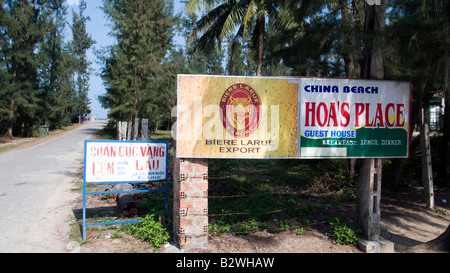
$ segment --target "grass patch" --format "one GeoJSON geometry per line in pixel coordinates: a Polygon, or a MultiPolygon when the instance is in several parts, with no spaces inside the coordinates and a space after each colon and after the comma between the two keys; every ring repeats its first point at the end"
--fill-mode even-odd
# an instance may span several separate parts
{"type": "MultiPolygon", "coordinates": [[[[168,231],[158,222],[157,217],[153,214],[149,214],[144,217],[140,218],[141,222],[131,225],[124,225],[123,228],[126,233],[131,235],[143,241],[151,244],[157,248],[161,247],[163,243],[167,241],[170,237],[168,231]]],[[[114,236],[117,237],[117,234],[114,236]]]]}
{"type": "Polygon", "coordinates": [[[15,148],[20,146],[22,144],[12,144],[8,145],[2,146],[0,148],[0,153],[4,151],[8,151],[7,150],[15,148]]]}
{"type": "Polygon", "coordinates": [[[245,234],[257,231],[267,230],[271,232],[292,231],[298,234],[302,233],[306,223],[311,223],[310,218],[317,218],[319,213],[328,208],[339,205],[339,202],[355,200],[356,192],[356,181],[349,180],[347,160],[288,160],[210,159],[208,164],[209,168],[209,193],[208,208],[210,219],[209,231],[212,236],[226,233],[245,234]]]}

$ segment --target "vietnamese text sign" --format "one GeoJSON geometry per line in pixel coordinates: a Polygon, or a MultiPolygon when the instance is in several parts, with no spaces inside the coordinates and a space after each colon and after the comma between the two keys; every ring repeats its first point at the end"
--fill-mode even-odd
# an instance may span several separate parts
{"type": "Polygon", "coordinates": [[[298,89],[298,79],[254,77],[192,75],[178,75],[178,93],[176,135],[176,152],[178,157],[195,158],[281,158],[297,157],[298,89]]]}
{"type": "Polygon", "coordinates": [[[300,158],[337,157],[355,158],[376,157],[407,157],[409,149],[409,140],[411,89],[409,83],[403,82],[367,80],[307,78],[300,78],[299,83],[299,126],[300,158]]]}
{"type": "Polygon", "coordinates": [[[84,165],[85,171],[85,182],[141,182],[163,180],[167,178],[167,168],[168,146],[167,142],[151,141],[118,141],[86,140],[85,143],[84,165]]]}

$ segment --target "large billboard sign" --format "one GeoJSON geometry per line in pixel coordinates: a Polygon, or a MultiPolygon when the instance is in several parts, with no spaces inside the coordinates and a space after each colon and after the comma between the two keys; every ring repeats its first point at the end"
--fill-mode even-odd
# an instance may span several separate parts
{"type": "Polygon", "coordinates": [[[84,166],[85,182],[143,182],[163,180],[167,178],[167,169],[168,147],[167,142],[149,141],[117,141],[95,140],[85,140],[84,166]]]}
{"type": "Polygon", "coordinates": [[[178,75],[178,95],[176,133],[176,156],[183,158],[326,158],[407,157],[409,144],[409,122],[411,95],[409,83],[389,81],[286,77],[250,77],[228,76],[178,75]]]}
{"type": "Polygon", "coordinates": [[[178,157],[196,158],[276,158],[297,157],[297,128],[298,106],[297,102],[298,88],[298,79],[278,78],[245,77],[202,76],[192,75],[178,75],[178,82],[177,129],[176,138],[177,147],[176,151],[178,157]]]}
{"type": "Polygon", "coordinates": [[[300,78],[299,83],[299,134],[300,142],[299,156],[303,158],[336,157],[355,158],[384,157],[407,157],[409,144],[410,110],[411,95],[409,83],[389,81],[311,78],[300,78]]]}

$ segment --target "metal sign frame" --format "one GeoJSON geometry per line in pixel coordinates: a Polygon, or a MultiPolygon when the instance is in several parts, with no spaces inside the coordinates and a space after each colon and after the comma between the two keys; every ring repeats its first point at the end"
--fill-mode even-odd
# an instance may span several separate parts
{"type": "Polygon", "coordinates": [[[169,149],[168,141],[130,141],[108,140],[85,140],[84,149],[84,165],[83,188],[83,229],[82,240],[85,241],[86,239],[86,227],[90,226],[120,224],[137,223],[142,221],[140,220],[118,221],[111,222],[91,223],[86,223],[86,199],[87,195],[96,194],[106,194],[129,193],[161,192],[165,192],[165,211],[170,219],[170,216],[168,202],[168,147],[169,149]],[[111,143],[128,143],[163,144],[165,147],[165,178],[163,179],[141,181],[130,180],[132,181],[86,181],[86,175],[87,149],[88,143],[94,143],[92,142],[111,143]],[[145,189],[145,187],[142,187],[136,190],[126,190],[104,191],[96,191],[88,192],[86,188],[88,183],[93,184],[122,184],[126,183],[138,185],[149,182],[164,182],[165,184],[164,189],[145,189]]]}

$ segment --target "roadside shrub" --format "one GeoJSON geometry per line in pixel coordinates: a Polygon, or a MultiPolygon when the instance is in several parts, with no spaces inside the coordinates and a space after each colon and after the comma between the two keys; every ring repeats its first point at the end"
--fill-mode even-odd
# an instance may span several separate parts
{"type": "Polygon", "coordinates": [[[332,232],[331,237],[335,239],[336,243],[343,245],[351,244],[356,245],[358,240],[358,238],[357,233],[350,228],[338,218],[336,216],[331,222],[330,220],[330,224],[333,228],[332,232]]]}
{"type": "Polygon", "coordinates": [[[170,237],[168,231],[157,221],[157,217],[153,214],[149,214],[142,218],[140,217],[141,222],[133,225],[128,226],[125,231],[136,238],[149,243],[153,245],[153,246],[157,248],[161,247],[163,243],[167,241],[170,237]]]}

